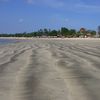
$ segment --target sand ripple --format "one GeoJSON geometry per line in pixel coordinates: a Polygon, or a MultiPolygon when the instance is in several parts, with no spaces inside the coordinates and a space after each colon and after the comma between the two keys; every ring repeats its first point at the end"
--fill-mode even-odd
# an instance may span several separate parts
{"type": "Polygon", "coordinates": [[[100,40],[92,39],[93,40],[88,39],[84,40],[65,39],[36,39],[26,42],[18,43],[4,46],[0,46],[0,100],[100,100],[100,59],[100,50],[99,52],[100,46],[100,40]]]}

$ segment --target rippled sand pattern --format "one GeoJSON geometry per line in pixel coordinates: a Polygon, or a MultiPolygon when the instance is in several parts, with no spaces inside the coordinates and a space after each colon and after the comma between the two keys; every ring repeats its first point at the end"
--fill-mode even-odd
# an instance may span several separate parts
{"type": "Polygon", "coordinates": [[[26,42],[22,42],[14,44],[10,44],[5,46],[0,46],[0,100],[100,100],[100,39],[47,39],[33,39],[33,40],[26,42]]]}

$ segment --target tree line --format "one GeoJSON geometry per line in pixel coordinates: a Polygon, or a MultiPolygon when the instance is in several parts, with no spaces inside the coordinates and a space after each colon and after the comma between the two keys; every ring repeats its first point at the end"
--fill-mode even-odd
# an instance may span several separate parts
{"type": "Polygon", "coordinates": [[[89,37],[87,36],[91,37],[95,37],[96,35],[96,31],[92,30],[88,30],[84,29],[84,31],[81,31],[81,29],[78,31],[77,31],[74,29],[69,29],[65,27],[63,27],[59,30],[57,30],[53,29],[55,30],[48,29],[44,28],[46,29],[39,29],[38,31],[27,33],[28,32],[21,33],[9,34],[5,33],[7,34],[0,34],[0,37],[66,37],[70,38],[75,37],[85,37],[85,36],[89,37]]]}

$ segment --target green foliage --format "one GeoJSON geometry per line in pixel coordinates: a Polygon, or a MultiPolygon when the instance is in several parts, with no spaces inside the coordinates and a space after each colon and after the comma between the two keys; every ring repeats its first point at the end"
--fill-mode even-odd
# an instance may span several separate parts
{"type": "Polygon", "coordinates": [[[76,33],[76,37],[80,37],[82,35],[79,31],[76,33]]]}
{"type": "Polygon", "coordinates": [[[61,30],[61,35],[67,37],[69,34],[70,33],[68,29],[64,27],[62,27],[61,30]]]}
{"type": "Polygon", "coordinates": [[[27,33],[27,32],[22,33],[8,34],[0,34],[0,37],[45,37],[43,36],[48,37],[48,36],[51,37],[69,37],[67,38],[74,37],[78,37],[83,36],[83,38],[86,34],[86,36],[91,35],[92,37],[96,35],[96,31],[92,30],[88,30],[83,32],[78,31],[78,32],[74,29],[69,29],[65,27],[63,27],[59,30],[57,30],[53,29],[55,30],[48,29],[44,28],[46,29],[39,29],[38,31],[34,32],[27,33]]]}
{"type": "Polygon", "coordinates": [[[69,32],[69,36],[72,37],[76,37],[76,30],[75,29],[71,29],[69,32]]]}
{"type": "Polygon", "coordinates": [[[57,36],[58,34],[59,33],[55,30],[52,30],[49,34],[49,36],[57,36]]]}
{"type": "Polygon", "coordinates": [[[90,33],[92,37],[93,36],[96,35],[96,31],[92,30],[88,30],[87,33],[87,34],[90,33]]]}

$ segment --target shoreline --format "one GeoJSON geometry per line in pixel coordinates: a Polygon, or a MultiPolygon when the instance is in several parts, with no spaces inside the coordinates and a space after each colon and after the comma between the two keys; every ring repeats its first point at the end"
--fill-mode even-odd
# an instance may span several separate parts
{"type": "Polygon", "coordinates": [[[100,40],[100,38],[55,38],[45,37],[47,38],[42,37],[38,38],[40,37],[0,37],[0,39],[10,39],[23,40],[31,40],[38,39],[42,39],[49,40],[47,39],[54,40],[100,40]]]}

